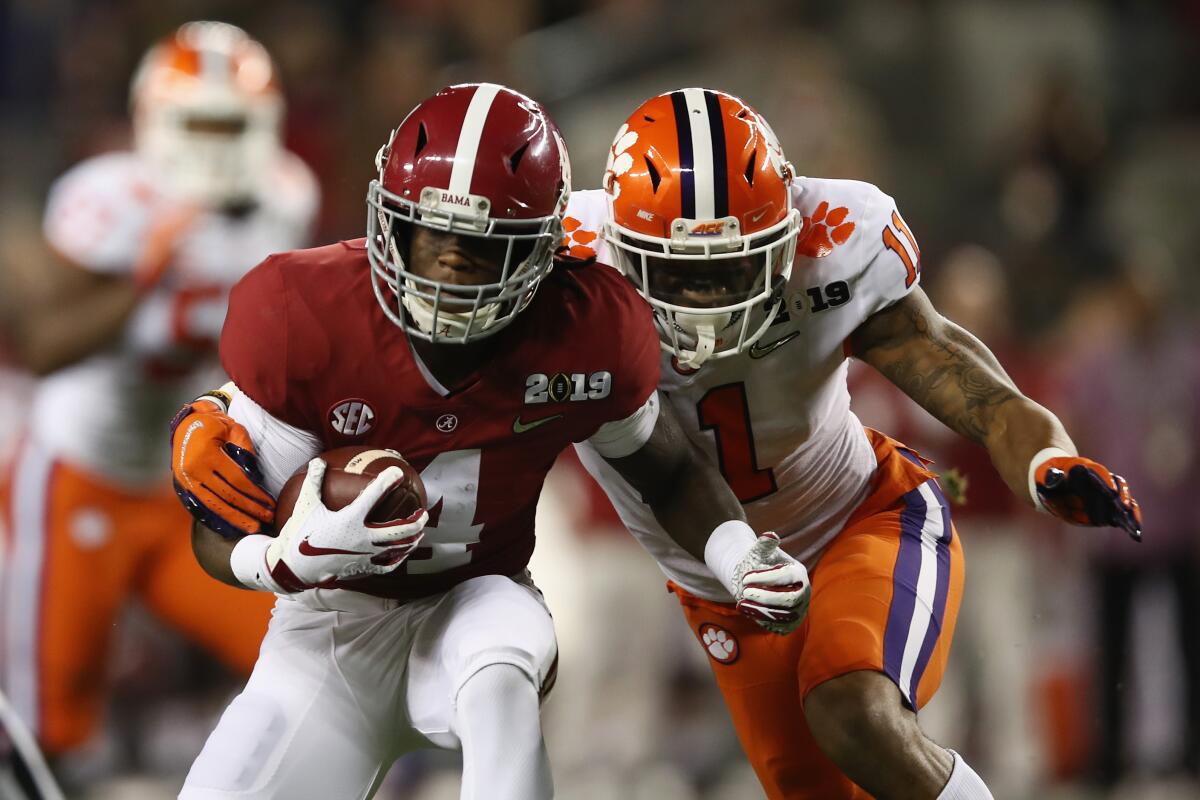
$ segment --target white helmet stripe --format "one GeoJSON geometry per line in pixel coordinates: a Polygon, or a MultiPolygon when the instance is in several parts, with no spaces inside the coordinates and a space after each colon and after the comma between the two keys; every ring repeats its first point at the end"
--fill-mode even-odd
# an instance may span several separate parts
{"type": "Polygon", "coordinates": [[[229,54],[212,47],[199,48],[201,79],[206,82],[210,82],[215,85],[227,84],[231,82],[232,75],[229,54]]]}
{"type": "Polygon", "coordinates": [[[458,141],[448,189],[452,194],[463,195],[469,194],[478,148],[486,120],[494,99],[502,87],[489,83],[482,83],[478,87],[471,99],[463,122],[458,141]]]}
{"type": "Polygon", "coordinates": [[[695,195],[696,195],[695,218],[699,220],[713,219],[715,215],[715,173],[712,141],[709,114],[704,95],[704,90],[697,88],[683,89],[689,117],[692,142],[695,195]]]}

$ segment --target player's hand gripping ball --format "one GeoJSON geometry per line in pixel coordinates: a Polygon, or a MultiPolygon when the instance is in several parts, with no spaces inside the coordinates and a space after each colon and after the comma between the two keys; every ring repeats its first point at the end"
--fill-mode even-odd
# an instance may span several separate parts
{"type": "Polygon", "coordinates": [[[427,518],[425,489],[418,473],[397,451],[353,446],[327,451],[289,478],[278,496],[274,521],[278,536],[266,552],[267,568],[284,591],[294,592],[358,577],[386,574],[400,565],[420,543],[427,518]]]}

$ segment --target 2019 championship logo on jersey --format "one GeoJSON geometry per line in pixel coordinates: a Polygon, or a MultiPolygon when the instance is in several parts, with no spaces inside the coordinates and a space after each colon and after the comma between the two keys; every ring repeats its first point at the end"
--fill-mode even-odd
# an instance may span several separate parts
{"type": "Polygon", "coordinates": [[[610,396],[612,385],[612,375],[608,370],[589,373],[569,373],[560,372],[552,375],[537,372],[526,377],[524,403],[529,404],[556,403],[570,401],[598,400],[610,396]]]}

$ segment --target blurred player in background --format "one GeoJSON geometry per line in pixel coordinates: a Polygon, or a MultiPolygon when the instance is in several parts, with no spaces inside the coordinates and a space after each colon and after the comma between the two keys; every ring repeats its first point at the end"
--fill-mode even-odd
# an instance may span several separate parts
{"type": "Polygon", "coordinates": [[[604,261],[618,264],[653,306],[663,346],[660,387],[694,441],[715,460],[757,529],[778,531],[788,552],[814,567],[812,604],[800,630],[781,640],[737,614],[729,588],[671,543],[633,489],[585,444],[578,448],[582,462],[603,485],[625,523],[659,562],[705,650],[748,755],[771,800],[786,798],[991,798],[988,788],[961,757],[926,738],[914,713],[935,693],[945,667],[963,586],[963,556],[941,488],[916,452],[862,425],[850,410],[845,374],[851,354],[874,366],[921,406],[962,435],[985,446],[1006,485],[1028,502],[1078,525],[1117,525],[1140,539],[1141,514],[1124,481],[1096,462],[1080,457],[1056,417],[1021,394],[983,343],[936,312],[919,286],[920,250],[891,198],[867,183],[797,177],[766,121],[738,98],[712,90],[684,89],[653,97],[634,112],[616,134],[601,190],[574,194],[566,223],[572,252],[604,261]]]}
{"type": "Polygon", "coordinates": [[[562,259],[562,215],[570,190],[569,161],[558,130],[538,102],[494,83],[450,85],[412,110],[377,156],[378,180],[370,183],[367,238],[273,256],[247,275],[233,291],[219,350],[236,388],[227,404],[218,397],[185,406],[174,422],[172,465],[182,499],[198,517],[193,546],[206,571],[229,584],[279,594],[271,627],[247,687],[230,705],[188,774],[181,798],[301,799],[372,797],[397,756],[430,746],[461,750],[463,800],[545,800],[553,791],[539,720],[539,700],[553,682],[557,649],[552,620],[526,568],[535,545],[534,513],[547,474],[560,452],[585,439],[602,459],[640,491],[669,537],[702,559],[710,542],[733,541],[713,567],[727,579],[744,612],[782,624],[798,621],[808,597],[807,574],[769,535],[757,539],[718,472],[699,458],[657,396],[659,347],[649,308],[618,272],[593,262],[562,259]],[[396,448],[420,471],[430,506],[405,521],[372,524],[366,514],[395,478],[386,470],[351,503],[333,512],[322,504],[323,450],[348,445],[396,448]],[[295,510],[272,537],[258,531],[272,520],[270,496],[307,463],[307,476],[295,510]],[[256,450],[264,490],[256,485],[242,450],[232,459],[228,441],[256,450]]]}
{"type": "Polygon", "coordinates": [[[3,686],[16,709],[52,756],[76,748],[94,732],[103,706],[115,623],[126,601],[136,598],[163,620],[240,672],[250,671],[269,615],[270,599],[212,582],[195,563],[189,548],[190,519],[171,492],[161,440],[171,411],[214,381],[217,371],[216,346],[230,286],[265,255],[305,244],[319,199],[309,168],[280,145],[283,102],[271,60],[261,45],[235,26],[197,21],[184,26],[147,52],[133,80],[131,96],[135,148],[89,158],[54,183],[45,212],[45,293],[31,291],[20,302],[15,356],[42,377],[34,395],[20,446],[0,485],[0,512],[6,537],[3,579],[3,686]]]}

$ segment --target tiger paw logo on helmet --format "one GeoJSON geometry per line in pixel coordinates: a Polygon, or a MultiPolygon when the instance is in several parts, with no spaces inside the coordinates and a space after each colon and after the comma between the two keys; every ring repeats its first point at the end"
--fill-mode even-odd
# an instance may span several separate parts
{"type": "Polygon", "coordinates": [[[739,648],[737,640],[732,633],[721,627],[710,623],[704,623],[697,629],[703,645],[713,659],[722,664],[731,664],[736,661],[739,655],[739,648]]]}
{"type": "Polygon", "coordinates": [[[629,126],[627,122],[619,128],[613,142],[607,162],[604,177],[602,181],[603,187],[610,192],[613,200],[620,196],[620,182],[615,180],[628,172],[633,165],[633,156],[628,151],[639,139],[638,132],[629,130],[629,126]]]}
{"type": "Polygon", "coordinates": [[[810,258],[820,258],[830,255],[835,247],[846,243],[856,227],[855,222],[845,221],[850,209],[843,206],[830,211],[828,202],[822,201],[810,216],[803,219],[803,229],[800,235],[797,247],[798,254],[810,258]]]}

